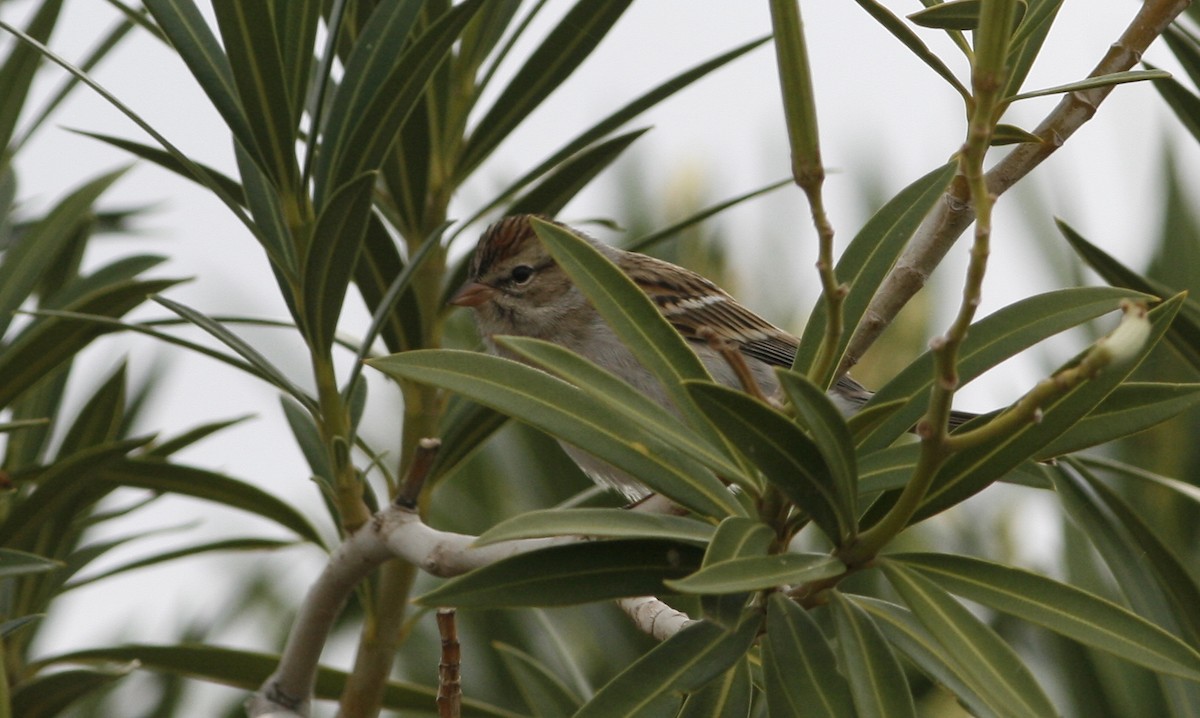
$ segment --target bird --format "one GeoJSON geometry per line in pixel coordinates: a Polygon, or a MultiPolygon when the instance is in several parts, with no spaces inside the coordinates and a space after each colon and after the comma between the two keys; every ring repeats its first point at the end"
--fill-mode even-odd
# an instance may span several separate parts
{"type": "MultiPolygon", "coordinates": [[[[506,216],[484,229],[470,261],[467,280],[448,302],[454,306],[471,308],[480,335],[491,352],[514,359],[493,341],[494,336],[512,335],[541,339],[567,348],[608,370],[669,409],[671,405],[664,388],[623,343],[551,255],[533,230],[530,214],[506,216]]],[[[764,396],[778,395],[779,386],[774,367],[791,367],[799,345],[798,338],[759,316],[704,276],[664,260],[610,246],[558,222],[552,222],[588,242],[627,275],[651,299],[662,314],[691,347],[716,382],[742,389],[743,381],[717,346],[722,344],[737,350],[764,396]]],[[[649,491],[626,473],[564,442],[562,447],[597,485],[619,490],[631,502],[645,498],[649,491]]],[[[844,373],[828,392],[831,399],[845,415],[854,414],[873,393],[844,373]]]]}

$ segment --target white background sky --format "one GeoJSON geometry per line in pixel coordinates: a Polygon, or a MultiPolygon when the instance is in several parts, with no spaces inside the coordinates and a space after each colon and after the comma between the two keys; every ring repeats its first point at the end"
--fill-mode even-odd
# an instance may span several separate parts
{"type": "MultiPolygon", "coordinates": [[[[960,143],[964,122],[956,94],[851,2],[802,2],[816,86],[830,213],[842,242],[863,222],[859,176],[882,181],[888,195],[947,159],[960,143]]],[[[580,72],[483,169],[480,183],[463,195],[462,211],[607,112],[676,73],[770,30],[766,0],[638,0],[580,72]]],[[[1044,205],[1119,258],[1140,267],[1158,228],[1158,166],[1167,129],[1185,166],[1197,149],[1175,129],[1155,91],[1146,84],[1118,88],[1096,117],[1026,182],[1045,195],[1044,205]]],[[[788,175],[788,159],[772,50],[767,45],[682,93],[631,126],[655,125],[632,150],[649,186],[666,188],[702,178],[714,202],[788,175]]],[[[273,390],[210,362],[149,343],[104,341],[88,357],[97,371],[113,366],[126,345],[135,377],[163,366],[163,388],[143,426],[170,435],[203,422],[252,412],[259,418],[204,442],[180,458],[239,477],[279,494],[324,522],[308,473],[283,423],[273,390]]],[[[105,240],[93,260],[143,251],[171,257],[159,275],[196,277],[168,295],[207,313],[286,317],[261,251],[219,203],[188,183],[152,166],[139,166],[106,196],[108,206],[157,203],[139,223],[141,237],[105,240]]],[[[68,596],[49,625],[46,650],[81,646],[121,634],[133,640],[170,641],[178,625],[218,611],[230,561],[218,558],[189,560],[162,571],[146,571],[68,596]]],[[[234,174],[229,145],[217,116],[174,55],[137,31],[95,74],[100,81],[192,156],[234,174]]],[[[746,304],[765,310],[782,306],[780,286],[814,284],[815,247],[800,193],[784,190],[768,202],[729,213],[718,221],[738,245],[733,250],[746,304]],[[770,276],[748,275],[763,249],[755,237],[767,231],[795,238],[788,250],[772,257],[770,276]]],[[[1041,62],[1031,73],[1027,88],[1055,85],[1084,77],[1139,7],[1130,0],[1066,0],[1041,62]]],[[[17,160],[21,196],[30,208],[44,206],[81,182],[130,160],[112,149],[52,127],[17,160]]],[[[1021,207],[1007,195],[1000,204],[983,314],[1056,284],[1029,245],[1030,225],[1047,226],[1049,216],[1024,217],[1021,207]]],[[[101,0],[75,0],[51,46],[69,58],[79,58],[115,16],[101,0]]],[[[230,514],[212,515],[192,502],[169,499],[127,531],[200,519],[212,534],[270,533],[270,528],[230,514]]],[[[126,119],[88,91],[80,91],[56,118],[58,125],[147,140],[126,119]]],[[[1039,375],[1036,362],[1012,366],[965,394],[966,406],[983,409],[1010,399],[1039,375]]],[[[620,192],[603,180],[567,208],[566,217],[613,215],[620,192]]],[[[287,566],[299,592],[320,563],[315,551],[305,549],[235,564],[287,566]]],[[[297,377],[308,376],[298,343],[280,343],[276,334],[253,334],[269,355],[297,377]]],[[[1058,99],[1022,102],[1007,120],[1031,129],[1058,99]]],[[[921,33],[958,72],[964,68],[958,54],[936,32],[921,33]]],[[[942,281],[955,287],[962,275],[964,244],[941,269],[942,281]]],[[[1146,58],[1167,69],[1175,66],[1164,45],[1155,45],[1146,58]]],[[[20,17],[32,2],[4,2],[4,19],[20,17]]],[[[570,3],[552,0],[545,20],[558,17],[570,3]]],[[[900,14],[920,9],[914,1],[886,3],[900,14]]],[[[344,328],[357,331],[365,322],[352,312],[344,328]]],[[[1077,346],[1051,358],[1063,361],[1077,346]]]]}

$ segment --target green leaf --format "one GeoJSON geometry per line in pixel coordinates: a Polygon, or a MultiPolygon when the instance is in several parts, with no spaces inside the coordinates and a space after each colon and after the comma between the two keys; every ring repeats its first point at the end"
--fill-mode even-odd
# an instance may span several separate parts
{"type": "MultiPolygon", "coordinates": [[[[1124,287],[1150,295],[1164,298],[1176,295],[1178,291],[1152,279],[1142,276],[1121,264],[1117,260],[1090,243],[1062,221],[1057,220],[1059,230],[1083,260],[1109,283],[1118,287],[1124,287]]],[[[1200,305],[1194,299],[1186,298],[1167,335],[1173,349],[1194,368],[1200,370],[1200,305]]],[[[1200,98],[1198,101],[1198,122],[1200,122],[1200,98]]],[[[1200,124],[1196,138],[1200,139],[1200,124]]]]}
{"type": "Polygon", "coordinates": [[[832,591],[832,604],[835,620],[838,651],[841,659],[839,663],[847,677],[857,716],[916,718],[916,711],[908,681],[900,664],[888,643],[868,613],[849,601],[839,591],[832,591]]]}
{"type": "Polygon", "coordinates": [[[833,650],[810,613],[776,592],[769,598],[766,625],[766,636],[762,646],[763,679],[769,711],[772,716],[811,716],[823,718],[840,718],[856,715],[850,688],[846,679],[838,670],[833,650]]]}
{"type": "Polygon", "coordinates": [[[5,708],[12,710],[10,714],[24,718],[51,718],[62,715],[73,702],[107,688],[134,670],[136,664],[127,662],[120,666],[109,665],[98,668],[68,670],[36,676],[27,682],[19,684],[13,692],[11,705],[5,708]]]}
{"type": "Polygon", "coordinates": [[[247,147],[255,147],[256,138],[242,107],[229,61],[201,13],[192,0],[147,0],[144,4],[222,118],[236,141],[247,147]]]}
{"type": "Polygon", "coordinates": [[[722,675],[712,680],[699,690],[689,694],[677,718],[744,718],[750,714],[753,695],[753,687],[748,659],[737,663],[722,675]]]}
{"type": "MultiPolygon", "coordinates": [[[[113,330],[100,326],[46,317],[33,321],[7,346],[0,350],[0,408],[9,405],[13,400],[73,357],[96,338],[113,330]]],[[[179,280],[164,279],[144,281],[124,281],[101,288],[84,296],[67,307],[73,311],[111,316],[121,316],[143,302],[149,295],[174,285],[179,280]]]]}
{"type": "MultiPolygon", "coordinates": [[[[1189,636],[1192,647],[1200,643],[1200,589],[1189,568],[1138,513],[1129,503],[1089,471],[1081,469],[1086,462],[1072,459],[1070,463],[1087,483],[1086,489],[1080,486],[1071,491],[1056,480],[1056,489],[1067,493],[1077,508],[1069,515],[1079,523],[1096,529],[1095,543],[1100,547],[1105,561],[1116,560],[1126,553],[1136,552],[1140,557],[1138,567],[1117,569],[1118,579],[1135,609],[1165,627],[1173,627],[1177,622],[1182,628],[1171,633],[1189,636]],[[1147,584],[1124,588],[1124,584],[1136,579],[1149,579],[1147,584]],[[1170,605],[1166,610],[1163,606],[1163,596],[1170,605]]],[[[1123,478],[1133,486],[1145,490],[1144,483],[1156,484],[1197,500],[1194,489],[1109,460],[1090,459],[1086,464],[1102,467],[1123,478]]]]}
{"type": "Polygon", "coordinates": [[[824,554],[806,554],[784,553],[764,556],[752,556],[722,561],[706,567],[685,578],[663,582],[670,588],[683,593],[708,594],[725,594],[773,588],[778,586],[811,582],[840,575],[846,572],[846,566],[839,560],[824,554]]]}
{"type": "MultiPolygon", "coordinates": [[[[907,15],[908,19],[917,25],[928,28],[947,30],[970,31],[978,29],[981,14],[982,0],[951,0],[932,5],[923,10],[907,15]]],[[[1026,0],[1018,0],[1016,23],[1020,22],[1027,8],[1026,0]]]]}
{"type": "Polygon", "coordinates": [[[892,554],[888,559],[902,562],[928,576],[944,588],[967,599],[1017,617],[1152,670],[1200,681],[1200,654],[1181,640],[1148,621],[1109,601],[1079,589],[1024,570],[969,557],[944,554],[892,554]]]}
{"type": "Polygon", "coordinates": [[[707,621],[693,623],[646,653],[603,687],[575,714],[574,718],[605,718],[609,716],[634,716],[675,693],[696,691],[722,674],[743,658],[751,646],[762,623],[760,611],[747,611],[738,626],[728,631],[707,621]]]}
{"type": "Polygon", "coordinates": [[[1041,451],[1036,458],[1045,459],[1059,456],[1135,434],[1165,421],[1194,406],[1200,399],[1200,384],[1177,384],[1130,382],[1120,386],[1082,420],[1041,451]]]}
{"type": "Polygon", "coordinates": [[[895,604],[872,598],[856,595],[848,597],[858,606],[870,614],[893,648],[899,651],[929,677],[948,689],[967,708],[971,715],[981,718],[992,718],[1001,714],[992,708],[961,676],[962,666],[944,651],[942,647],[909,611],[895,604]]]}
{"type": "MultiPolygon", "coordinates": [[[[371,213],[354,277],[354,281],[364,302],[372,313],[372,325],[367,335],[381,336],[386,347],[392,352],[400,352],[420,345],[424,335],[422,327],[423,318],[414,291],[406,287],[399,290],[400,296],[395,299],[391,311],[383,312],[382,308],[391,300],[391,288],[402,282],[410,285],[411,279],[399,280],[415,262],[418,267],[425,258],[441,253],[436,246],[423,244],[404,262],[389,230],[377,214],[371,213]],[[375,323],[380,316],[384,319],[382,325],[376,330],[375,323]]],[[[368,349],[373,342],[363,341],[360,347],[368,349]]],[[[440,227],[438,239],[434,244],[440,244],[440,227]]]]}
{"type": "MultiPolygon", "coordinates": [[[[1053,335],[1115,310],[1122,299],[1145,298],[1145,294],[1107,287],[1084,287],[1058,290],[1024,299],[1006,307],[973,324],[959,352],[958,374],[962,386],[1007,359],[1053,335]]],[[[908,402],[904,408],[895,411],[860,442],[860,455],[885,448],[911,428],[925,411],[933,375],[933,357],[926,351],[875,393],[867,407],[899,400],[908,402]]]]}
{"type": "Polygon", "coordinates": [[[558,88],[591,53],[629,6],[632,0],[579,0],[529,56],[472,131],[455,169],[454,177],[460,180],[475,170],[491,153],[554,90],[558,88]]]}
{"type": "MultiPolygon", "coordinates": [[[[205,680],[250,691],[256,690],[275,671],[280,659],[279,655],[206,645],[162,645],[128,644],[62,654],[40,661],[39,665],[57,665],[79,663],[138,662],[143,669],[205,680]]],[[[428,712],[436,699],[436,688],[406,682],[388,681],[384,692],[383,707],[395,710],[428,712]]],[[[321,700],[336,700],[341,694],[348,678],[348,673],[319,666],[313,696],[321,700]]],[[[462,704],[462,718],[520,718],[518,714],[464,697],[462,704]]]]}
{"type": "Polygon", "coordinates": [[[564,227],[535,218],[530,223],[553,257],[592,304],[625,345],[662,384],[677,407],[687,415],[692,401],[680,382],[685,379],[709,379],[708,373],[697,356],[644,292],[596,248],[564,227]]]}
{"type": "Polygon", "coordinates": [[[48,559],[28,552],[4,548],[0,548],[0,578],[6,578],[14,576],[47,572],[60,568],[63,564],[59,561],[48,559]]]}
{"type": "Polygon", "coordinates": [[[153,296],[153,300],[216,338],[244,359],[255,369],[256,373],[307,407],[315,407],[315,402],[308,394],[293,383],[276,367],[260,353],[239,337],[226,328],[218,321],[191,308],[162,296],[153,296]]]}
{"type": "MultiPolygon", "coordinates": [[[[855,236],[840,257],[836,267],[837,280],[851,287],[843,305],[844,333],[836,356],[843,356],[852,335],[861,322],[872,299],[922,220],[943,196],[956,170],[956,164],[952,162],[936,169],[907,186],[875,213],[855,236]]],[[[826,302],[817,302],[805,326],[793,369],[807,375],[824,335],[827,318],[826,302]]]]}
{"type": "Polygon", "coordinates": [[[497,357],[470,352],[441,350],[437,351],[411,351],[367,362],[372,366],[390,375],[455,391],[473,400],[513,416],[564,441],[571,443],[637,478],[652,489],[706,516],[738,515],[744,511],[721,482],[690,458],[668,447],[653,435],[633,426],[620,414],[578,389],[539,370],[497,357]]]}
{"type": "Polygon", "coordinates": [[[991,139],[991,146],[1001,146],[1014,144],[1029,143],[1041,144],[1042,140],[1041,137],[1017,126],[1006,124],[998,124],[994,130],[991,139]]]}
{"type": "Polygon", "coordinates": [[[620,156],[630,145],[650,129],[643,128],[622,134],[583,150],[562,162],[537,185],[516,200],[506,211],[505,215],[524,214],[540,214],[551,216],[559,214],[564,206],[601,172],[620,156]]]}
{"type": "Polygon", "coordinates": [[[919,59],[950,84],[964,99],[969,97],[970,93],[938,55],[934,53],[906,23],[876,0],[856,0],[859,4],[878,22],[902,43],[919,59]]]}
{"type": "Polygon", "coordinates": [[[253,417],[253,415],[248,414],[238,417],[205,423],[195,427],[169,439],[161,440],[156,439],[155,444],[146,451],[147,455],[165,459],[173,454],[198,442],[209,436],[222,430],[239,424],[253,417]]]}
{"type": "Polygon", "coordinates": [[[1017,93],[1025,81],[1043,46],[1047,36],[1064,0],[1030,0],[1029,5],[1019,25],[1009,42],[1009,64],[1006,85],[1003,95],[1010,96],[1017,93]]]}
{"type": "Polygon", "coordinates": [[[61,201],[14,243],[5,249],[0,266],[0,337],[6,332],[12,321],[14,312],[24,304],[42,279],[52,268],[52,261],[57,258],[70,242],[78,239],[77,231],[85,225],[93,211],[93,205],[108,188],[128,170],[124,168],[94,179],[73,192],[61,201]]]}
{"type": "Polygon", "coordinates": [[[479,536],[474,544],[479,546],[517,539],[572,535],[605,538],[654,538],[706,545],[713,534],[713,526],[687,517],[636,512],[621,509],[599,508],[578,509],[549,509],[528,512],[500,522],[479,536]]]}
{"type": "MultiPolygon", "coordinates": [[[[577,153],[667,98],[696,81],[769,40],[768,36],[753,40],[684,72],[657,86],[604,118],[557,150],[531,170],[511,184],[495,198],[485,204],[460,226],[469,226],[499,207],[509,198],[577,153]]],[[[779,184],[791,184],[790,179],[779,184]]],[[[462,177],[470,173],[469,169],[462,177]]]]}
{"type": "Polygon", "coordinates": [[[67,456],[88,447],[114,441],[120,438],[122,428],[127,420],[125,409],[126,379],[126,365],[122,361],[107,380],[100,385],[77,414],[74,421],[63,438],[59,450],[59,456],[67,456]]]}
{"type": "Polygon", "coordinates": [[[97,140],[118,148],[153,163],[186,179],[196,182],[205,187],[217,186],[229,197],[244,205],[245,201],[242,187],[236,180],[205,164],[193,162],[190,166],[184,164],[173,154],[157,147],[106,134],[67,128],[71,132],[97,140]]]}
{"type": "MultiPolygon", "coordinates": [[[[1069,461],[1055,468],[1055,487],[1070,519],[1081,528],[1112,573],[1129,604],[1134,610],[1171,634],[1180,635],[1189,628],[1195,642],[1195,606],[1181,606],[1174,602],[1173,587],[1165,585],[1164,576],[1189,574],[1158,541],[1131,509],[1077,464],[1069,461]],[[1147,546],[1153,549],[1153,563],[1148,562],[1147,546]]],[[[1163,698],[1181,715],[1185,715],[1196,705],[1200,705],[1200,687],[1196,683],[1168,676],[1159,676],[1163,698]]],[[[1195,586],[1189,576],[1185,593],[1195,593],[1195,586]]]]}
{"type": "Polygon", "coordinates": [[[297,545],[296,541],[288,541],[251,537],[245,538],[225,539],[188,546],[177,550],[161,552],[138,560],[125,563],[99,573],[88,575],[84,578],[66,585],[63,590],[69,590],[100,581],[116,575],[143,568],[173,562],[177,559],[218,552],[270,551],[297,545]]]}
{"type": "MultiPolygon", "coordinates": [[[[15,44],[0,65],[0,96],[5,100],[0,105],[0,147],[8,149],[15,134],[17,124],[28,99],[30,89],[40,66],[41,56],[36,49],[28,45],[15,44]]],[[[63,4],[63,0],[46,0],[38,5],[26,28],[28,36],[43,42],[47,40],[57,24],[63,4]]]]}
{"type": "Polygon", "coordinates": [[[578,696],[548,667],[530,655],[507,644],[498,643],[494,646],[512,677],[517,688],[534,718],[571,718],[582,704],[582,699],[578,696]]]}
{"type": "Polygon", "coordinates": [[[280,42],[272,15],[281,14],[299,15],[313,10],[290,2],[276,10],[265,4],[252,4],[231,0],[213,0],[212,4],[235,86],[253,141],[241,145],[251,152],[257,164],[280,191],[293,199],[299,190],[299,172],[294,151],[299,114],[293,112],[295,105],[289,94],[292,83],[285,79],[280,42]]]}
{"type": "Polygon", "coordinates": [[[442,447],[431,466],[426,483],[432,485],[443,478],[482,448],[491,436],[510,420],[507,415],[454,394],[450,399],[447,410],[443,413],[438,434],[442,441],[442,447]]]}
{"type": "MultiPolygon", "coordinates": [[[[369,288],[363,288],[363,266],[374,262],[363,262],[368,252],[374,252],[366,247],[372,243],[372,228],[382,228],[382,224],[372,213],[355,272],[355,281],[372,312],[371,324],[360,340],[360,346],[342,392],[343,400],[348,400],[353,387],[359,379],[363,364],[376,340],[385,331],[391,318],[397,314],[397,304],[408,294],[409,301],[416,305],[416,299],[408,289],[427,259],[436,254],[441,248],[441,237],[449,223],[444,223],[431,233],[411,256],[401,270],[393,274],[386,285],[378,284],[369,288]],[[382,286],[386,286],[385,290],[377,296],[374,292],[382,286]]],[[[409,307],[408,311],[420,316],[419,307],[409,307]]],[[[384,239],[391,244],[390,235],[384,239]]]]}
{"type": "Polygon", "coordinates": [[[702,556],[701,549],[685,544],[656,540],[616,540],[578,543],[551,547],[515,555],[448,581],[417,599],[421,604],[429,606],[482,607],[518,606],[561,606],[631,596],[655,595],[662,592],[664,579],[682,577],[699,566],[702,556]]]}
{"type": "Polygon", "coordinates": [[[796,414],[798,422],[807,429],[829,470],[840,505],[846,510],[848,516],[857,516],[857,483],[858,479],[853,441],[845,419],[826,392],[817,387],[804,376],[793,371],[777,369],[776,375],[796,414]]]}
{"type": "Polygon", "coordinates": [[[770,183],[762,187],[706,207],[682,219],[667,226],[631,240],[623,244],[625,251],[644,252],[649,248],[693,226],[698,224],[723,211],[786,186],[794,184],[790,178],[770,183]]]}
{"type": "Polygon", "coordinates": [[[930,580],[892,560],[882,560],[880,564],[889,581],[920,622],[939,644],[949,659],[961,666],[963,680],[988,702],[989,706],[1000,715],[1013,717],[1058,715],[1058,711],[1046,696],[1028,668],[1011,648],[988,627],[930,580]]]}
{"type": "Polygon", "coordinates": [[[304,516],[290,505],[252,485],[212,471],[154,460],[127,458],[112,462],[101,471],[100,476],[105,482],[123,486],[168,492],[210,501],[258,515],[291,531],[307,541],[323,546],[324,540],[304,516]]]}
{"type": "Polygon", "coordinates": [[[973,495],[994,481],[1031,458],[1042,455],[1044,448],[1097,407],[1121,383],[1128,377],[1164,335],[1178,311],[1183,299],[1181,295],[1159,305],[1149,312],[1150,332],[1143,347],[1132,359],[1121,366],[1109,366],[1097,376],[1081,383],[1043,406],[1040,421],[1019,427],[1010,433],[956,453],[939,470],[914,520],[918,521],[941,512],[973,495]]]}
{"type": "Polygon", "coordinates": [[[497,344],[516,353],[541,368],[576,386],[607,406],[701,462],[727,480],[733,481],[754,492],[759,488],[745,475],[744,471],[723,454],[719,448],[709,445],[675,415],[645,393],[588,360],[561,346],[533,338],[508,336],[496,338],[497,344]]]}
{"type": "Polygon", "coordinates": [[[433,74],[449,55],[462,30],[483,5],[482,0],[467,0],[454,6],[434,19],[414,40],[408,41],[416,15],[423,3],[416,0],[406,0],[377,7],[349,59],[341,82],[333,99],[314,178],[317,207],[323,207],[334,189],[366,171],[375,170],[381,165],[384,155],[395,141],[405,120],[418,104],[433,74]]]}
{"type": "Polygon", "coordinates": [[[1007,100],[1013,102],[1038,97],[1056,94],[1063,94],[1083,91],[1096,88],[1109,87],[1132,82],[1169,79],[1171,75],[1165,71],[1157,70],[1132,70],[1121,72],[1111,73],[1087,78],[1082,80],[1048,88],[1017,94],[1007,100]]]}
{"type": "Polygon", "coordinates": [[[309,238],[305,233],[295,238],[284,215],[282,192],[241,144],[235,143],[234,150],[242,185],[238,191],[242,195],[258,230],[254,235],[265,252],[275,272],[276,282],[291,313],[295,316],[293,292],[298,279],[299,267],[297,252],[302,250],[309,238]]]}
{"type": "Polygon", "coordinates": [[[375,173],[366,173],[358,176],[337,189],[320,212],[305,259],[302,285],[304,316],[296,318],[305,330],[310,347],[319,355],[325,355],[331,349],[342,308],[360,251],[370,212],[375,173]]]}
{"type": "MultiPolygon", "coordinates": [[[[761,520],[732,516],[721,521],[707,546],[700,573],[715,565],[742,557],[763,557],[769,552],[776,533],[761,520]]],[[[749,591],[733,591],[725,593],[711,593],[701,596],[701,606],[705,617],[725,627],[731,627],[737,624],[750,597],[749,591]]]]}
{"type": "Polygon", "coordinates": [[[856,534],[855,518],[816,445],[803,431],[786,417],[745,393],[722,386],[703,382],[689,382],[687,385],[699,407],[724,434],[731,445],[738,447],[749,460],[762,471],[767,480],[777,487],[793,502],[812,517],[836,546],[856,534]]]}

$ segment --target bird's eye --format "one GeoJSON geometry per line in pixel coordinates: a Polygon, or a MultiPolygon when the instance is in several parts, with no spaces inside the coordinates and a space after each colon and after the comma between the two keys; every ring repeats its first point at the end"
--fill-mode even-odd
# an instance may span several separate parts
{"type": "Polygon", "coordinates": [[[513,282],[519,285],[525,284],[531,280],[535,272],[533,267],[526,265],[518,265],[511,271],[511,278],[513,282]]]}

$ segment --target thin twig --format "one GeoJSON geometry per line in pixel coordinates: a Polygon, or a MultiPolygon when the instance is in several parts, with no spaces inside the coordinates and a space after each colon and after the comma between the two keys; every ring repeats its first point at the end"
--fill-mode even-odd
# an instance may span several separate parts
{"type": "Polygon", "coordinates": [[[419,442],[412,462],[394,501],[395,505],[403,508],[416,509],[419,496],[442,443],[437,438],[421,438],[419,442]]]}
{"type": "Polygon", "coordinates": [[[457,633],[455,609],[443,607],[436,610],[436,620],[441,640],[441,659],[438,672],[438,691],[436,701],[440,718],[460,718],[462,697],[461,674],[461,650],[457,633]]]}

